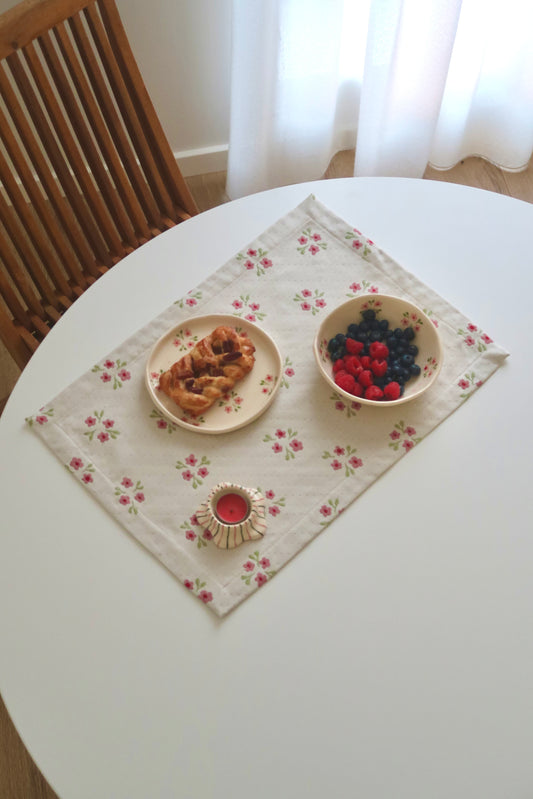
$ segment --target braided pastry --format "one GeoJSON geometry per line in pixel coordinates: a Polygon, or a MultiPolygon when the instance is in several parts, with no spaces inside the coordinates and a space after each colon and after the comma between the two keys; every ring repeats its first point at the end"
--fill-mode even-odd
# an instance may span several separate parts
{"type": "Polygon", "coordinates": [[[210,408],[214,402],[232,389],[237,381],[251,371],[255,361],[255,346],[247,335],[227,326],[219,326],[210,334],[199,341],[192,350],[175,363],[160,376],[159,388],[184,410],[196,417],[210,408]]]}

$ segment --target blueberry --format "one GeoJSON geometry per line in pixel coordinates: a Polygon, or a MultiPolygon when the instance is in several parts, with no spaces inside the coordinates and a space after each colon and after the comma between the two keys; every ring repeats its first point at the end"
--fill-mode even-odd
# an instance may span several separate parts
{"type": "Polygon", "coordinates": [[[410,344],[407,349],[407,353],[415,357],[417,356],[419,351],[417,346],[413,344],[410,344]]]}
{"type": "Polygon", "coordinates": [[[381,340],[381,331],[377,330],[374,330],[370,332],[369,336],[369,340],[372,342],[376,342],[381,340]]]}
{"type": "Polygon", "coordinates": [[[375,310],[371,309],[366,309],[361,312],[361,313],[364,320],[368,322],[368,321],[372,321],[376,318],[375,310]]]}
{"type": "Polygon", "coordinates": [[[398,327],[394,331],[394,337],[397,339],[403,339],[404,337],[404,331],[403,329],[398,327]]]}
{"type": "Polygon", "coordinates": [[[421,372],[421,368],[418,364],[414,363],[410,366],[410,372],[411,376],[418,376],[421,372]]]}
{"type": "Polygon", "coordinates": [[[338,333],[335,337],[336,342],[339,346],[343,346],[344,345],[346,340],[346,336],[342,333],[338,333]]]}
{"type": "Polygon", "coordinates": [[[401,362],[404,367],[411,367],[414,363],[414,359],[412,355],[405,353],[407,354],[403,354],[401,358],[401,362]]]}
{"type": "Polygon", "coordinates": [[[330,339],[327,345],[327,348],[330,353],[334,352],[332,351],[337,348],[337,343],[336,338],[331,338],[333,339],[330,339]]]}
{"type": "Polygon", "coordinates": [[[381,319],[379,322],[379,328],[383,331],[387,331],[389,326],[389,324],[388,320],[384,319],[381,319]]]}
{"type": "Polygon", "coordinates": [[[359,326],[359,332],[367,332],[370,330],[370,326],[368,321],[362,321],[359,326]]]}
{"type": "Polygon", "coordinates": [[[407,327],[404,331],[404,336],[407,341],[411,341],[415,336],[415,332],[412,327],[407,327]]]}
{"type": "Polygon", "coordinates": [[[359,327],[356,323],[351,323],[348,327],[348,332],[350,336],[350,337],[357,338],[358,331],[359,327]]]}

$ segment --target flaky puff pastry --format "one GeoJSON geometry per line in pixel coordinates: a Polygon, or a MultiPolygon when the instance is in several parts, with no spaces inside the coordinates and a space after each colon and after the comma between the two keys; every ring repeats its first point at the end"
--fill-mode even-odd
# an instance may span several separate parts
{"type": "Polygon", "coordinates": [[[255,346],[246,334],[238,333],[233,327],[219,326],[210,334],[199,341],[192,350],[175,363],[160,376],[159,389],[169,396],[175,403],[195,418],[206,411],[220,398],[231,390],[239,380],[252,370],[255,360],[255,346]]]}

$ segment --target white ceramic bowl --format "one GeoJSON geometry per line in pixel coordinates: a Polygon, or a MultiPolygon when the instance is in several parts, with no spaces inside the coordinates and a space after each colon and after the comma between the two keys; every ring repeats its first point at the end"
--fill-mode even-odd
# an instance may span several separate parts
{"type": "Polygon", "coordinates": [[[406,300],[391,296],[378,294],[360,295],[340,305],[324,318],[317,332],[314,342],[314,355],[321,374],[328,384],[340,395],[348,399],[365,405],[387,407],[404,403],[417,398],[431,386],[437,378],[442,365],[443,354],[440,339],[435,325],[422,310],[406,300]],[[360,324],[363,320],[362,311],[373,308],[377,320],[388,320],[390,329],[413,327],[415,337],[411,343],[416,345],[419,351],[414,360],[420,367],[420,375],[411,377],[405,384],[404,393],[398,399],[390,400],[383,399],[373,400],[354,396],[338,386],[334,380],[332,359],[328,350],[328,342],[339,333],[346,334],[349,325],[353,323],[360,324]]]}

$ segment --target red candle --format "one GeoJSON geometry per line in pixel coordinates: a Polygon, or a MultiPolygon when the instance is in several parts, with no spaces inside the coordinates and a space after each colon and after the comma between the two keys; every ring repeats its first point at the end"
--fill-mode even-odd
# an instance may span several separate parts
{"type": "Polygon", "coordinates": [[[220,520],[228,524],[236,524],[241,522],[247,517],[249,510],[248,502],[245,498],[239,494],[233,493],[225,493],[216,501],[216,514],[220,520]]]}

